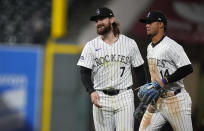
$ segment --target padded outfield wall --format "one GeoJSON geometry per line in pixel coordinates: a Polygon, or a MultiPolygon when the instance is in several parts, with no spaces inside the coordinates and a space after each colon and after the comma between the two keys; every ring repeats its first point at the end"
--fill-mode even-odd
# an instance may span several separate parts
{"type": "Polygon", "coordinates": [[[82,85],[79,74],[79,71],[76,65],[81,51],[81,47],[65,43],[58,43],[50,40],[47,44],[45,52],[44,85],[43,98],[42,127],[42,131],[68,131],[66,130],[75,131],[89,131],[89,110],[90,108],[89,97],[82,85]]]}

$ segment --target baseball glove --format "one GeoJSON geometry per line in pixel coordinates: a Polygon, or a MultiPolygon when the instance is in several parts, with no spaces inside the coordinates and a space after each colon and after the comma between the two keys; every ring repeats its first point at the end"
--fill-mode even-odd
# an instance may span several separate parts
{"type": "Polygon", "coordinates": [[[152,101],[156,102],[159,97],[159,96],[161,93],[162,88],[156,80],[155,82],[144,84],[146,85],[141,86],[139,90],[137,96],[138,94],[138,98],[142,101],[146,103],[150,103],[152,101]],[[145,101],[144,99],[145,97],[145,101]]]}
{"type": "Polygon", "coordinates": [[[146,110],[147,106],[151,103],[153,106],[156,103],[161,93],[162,88],[158,83],[156,80],[155,82],[149,83],[142,86],[140,88],[138,92],[138,96],[141,101],[141,102],[137,108],[136,109],[134,113],[134,117],[137,119],[141,119],[146,110]]]}
{"type": "Polygon", "coordinates": [[[137,94],[137,95],[141,102],[143,100],[141,99],[145,96],[144,95],[147,91],[148,90],[151,88],[152,88],[151,83],[148,83],[144,85],[140,87],[139,86],[139,90],[137,94]]]}

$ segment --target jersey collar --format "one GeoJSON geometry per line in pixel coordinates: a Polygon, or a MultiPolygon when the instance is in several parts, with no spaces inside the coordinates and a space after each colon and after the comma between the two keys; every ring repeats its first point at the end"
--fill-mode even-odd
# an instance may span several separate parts
{"type": "Polygon", "coordinates": [[[112,45],[110,45],[104,41],[101,37],[100,35],[99,37],[100,41],[101,41],[106,44],[110,46],[112,46],[116,44],[119,40],[121,36],[119,33],[118,38],[112,45]]]}
{"type": "Polygon", "coordinates": [[[165,35],[156,43],[154,43],[152,42],[151,44],[153,48],[157,45],[164,39],[165,35]]]}

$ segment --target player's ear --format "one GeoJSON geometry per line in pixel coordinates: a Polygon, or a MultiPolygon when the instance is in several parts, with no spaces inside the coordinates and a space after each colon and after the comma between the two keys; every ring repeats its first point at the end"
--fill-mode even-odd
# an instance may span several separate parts
{"type": "Polygon", "coordinates": [[[163,22],[159,22],[159,27],[160,29],[164,28],[164,23],[163,22]]]}
{"type": "Polygon", "coordinates": [[[116,21],[115,17],[111,17],[110,19],[111,23],[112,25],[112,23],[116,22],[116,21]]]}

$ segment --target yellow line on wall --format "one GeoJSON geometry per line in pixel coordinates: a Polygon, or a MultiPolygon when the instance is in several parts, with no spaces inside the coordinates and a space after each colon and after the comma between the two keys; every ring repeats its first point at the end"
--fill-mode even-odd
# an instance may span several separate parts
{"type": "Polygon", "coordinates": [[[48,44],[45,50],[45,58],[44,75],[44,83],[43,90],[44,88],[43,93],[43,101],[42,118],[42,131],[50,131],[51,113],[52,90],[52,80],[53,76],[52,78],[53,72],[52,74],[53,66],[53,56],[54,48],[52,47],[53,45],[48,43],[48,44]]]}
{"type": "Polygon", "coordinates": [[[52,44],[54,49],[54,53],[59,54],[80,54],[82,50],[83,46],[70,44],[64,43],[56,43],[53,41],[49,43],[52,44]]]}
{"type": "Polygon", "coordinates": [[[53,64],[54,54],[74,54],[76,55],[81,53],[82,47],[82,46],[66,44],[56,44],[56,43],[52,41],[48,41],[47,45],[45,49],[45,59],[44,74],[43,99],[42,108],[43,106],[42,113],[42,131],[50,131],[51,118],[52,106],[52,92],[53,84],[52,86],[53,76],[53,64]]]}
{"type": "Polygon", "coordinates": [[[57,44],[56,46],[55,44],[55,51],[54,49],[55,53],[64,54],[79,54],[81,51],[81,47],[80,46],[72,45],[57,44]]]}

